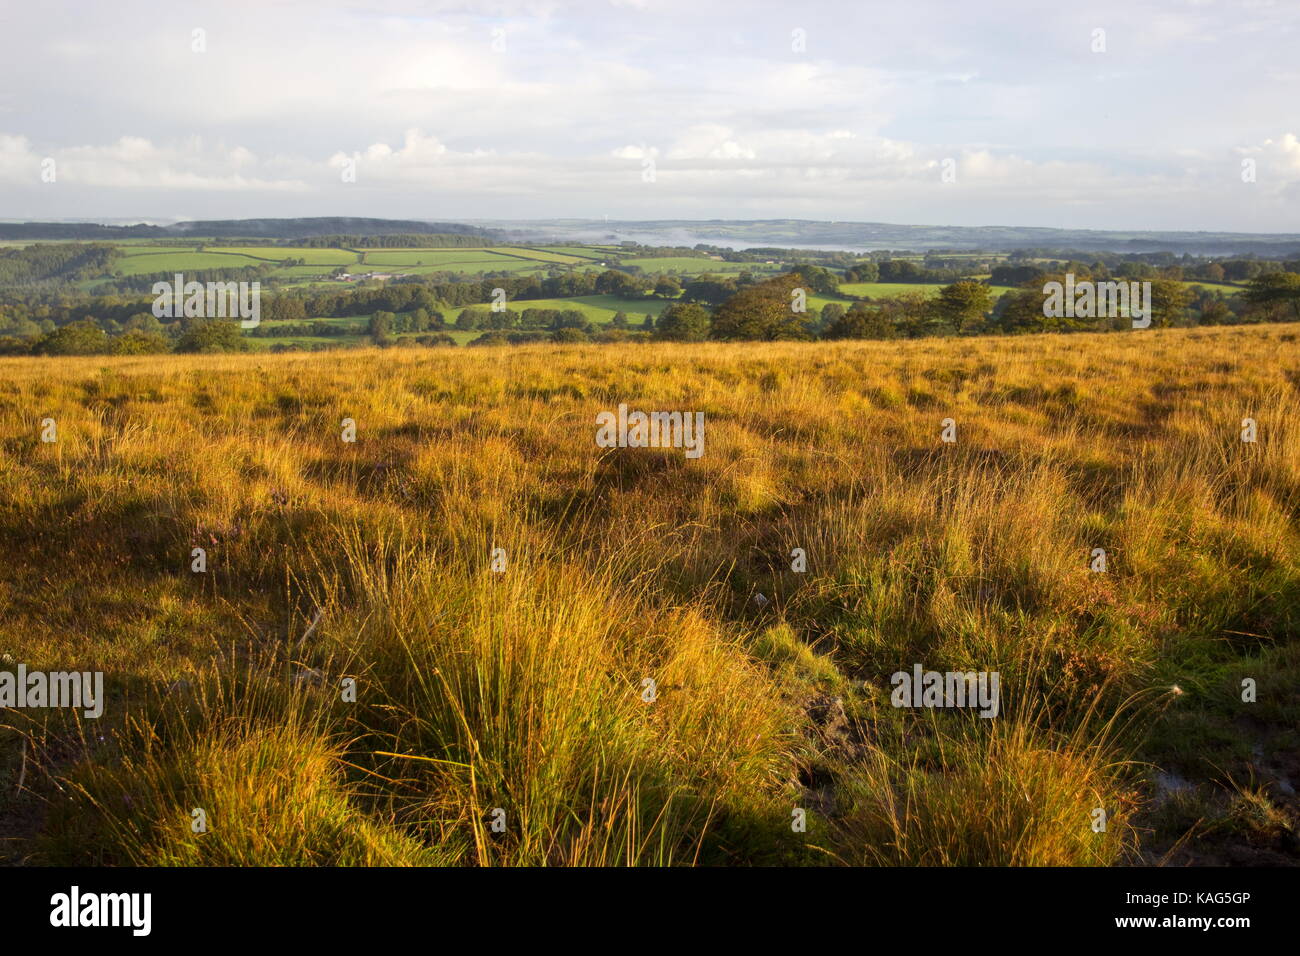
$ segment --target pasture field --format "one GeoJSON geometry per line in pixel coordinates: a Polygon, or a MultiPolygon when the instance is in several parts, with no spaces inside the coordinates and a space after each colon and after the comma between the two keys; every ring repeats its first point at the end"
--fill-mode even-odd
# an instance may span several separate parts
{"type": "MultiPolygon", "coordinates": [[[[630,297],[607,294],[551,299],[519,299],[510,301],[507,306],[511,311],[520,312],[530,308],[545,309],[572,310],[580,312],[590,321],[597,324],[607,324],[619,310],[625,312],[634,326],[639,324],[646,314],[659,315],[671,302],[667,300],[651,297],[630,297]]],[[[454,320],[459,309],[443,309],[449,322],[454,320]]]]}
{"type": "Polygon", "coordinates": [[[288,324],[299,324],[303,321],[314,323],[323,323],[336,326],[342,325],[347,326],[357,326],[366,327],[370,320],[371,315],[353,315],[349,316],[334,316],[316,317],[298,321],[271,319],[262,320],[261,324],[271,327],[288,324]]]}
{"type": "Polygon", "coordinates": [[[107,687],[102,718],[66,709],[6,709],[0,718],[0,858],[33,864],[372,864],[491,865],[1295,863],[1300,721],[1300,325],[1084,335],[866,342],[358,350],[318,354],[0,359],[0,653],[33,669],[103,671],[107,687]],[[890,676],[916,667],[1000,674],[998,714],[896,705],[890,676]],[[704,451],[598,446],[596,415],[619,406],[704,414],[704,451]],[[194,807],[206,810],[209,832],[191,832],[194,807]],[[1241,440],[1243,418],[1257,422],[1256,441],[1241,440]]]}
{"type": "MultiPolygon", "coordinates": [[[[569,248],[535,248],[502,246],[471,248],[421,248],[351,249],[211,243],[198,237],[191,247],[151,244],[149,240],[120,240],[113,243],[122,254],[112,268],[126,276],[154,273],[277,264],[271,276],[292,281],[321,277],[340,267],[350,272],[385,271],[422,275],[438,272],[544,274],[556,266],[573,267],[583,271],[599,268],[601,249],[579,247],[581,253],[574,255],[569,248]],[[302,259],[304,266],[279,266],[285,259],[302,259]],[[203,252],[194,251],[203,244],[203,252]]],[[[93,289],[107,275],[82,281],[78,287],[93,289]]],[[[1,243],[0,246],[16,248],[31,245],[30,241],[1,243]]]]}
{"type": "Polygon", "coordinates": [[[183,253],[191,250],[179,249],[175,247],[148,246],[137,244],[129,244],[122,242],[112,243],[124,257],[144,255],[154,255],[170,253],[183,253]]]}
{"type": "MultiPolygon", "coordinates": [[[[839,286],[841,293],[845,296],[879,298],[891,298],[905,293],[922,292],[928,295],[937,295],[939,291],[946,283],[898,283],[892,282],[846,283],[842,282],[839,286]]],[[[990,287],[995,298],[1014,287],[995,285],[990,287]]]]}
{"type": "Polygon", "coordinates": [[[535,258],[484,249],[393,249],[389,250],[362,250],[363,256],[356,267],[357,271],[389,269],[415,274],[442,271],[473,273],[492,273],[504,271],[518,273],[546,272],[554,266],[575,263],[585,267],[585,261],[575,259],[565,262],[556,257],[544,258],[548,254],[540,253],[535,258]]]}
{"type": "Polygon", "coordinates": [[[265,264],[265,260],[243,255],[208,252],[199,253],[179,250],[146,252],[142,249],[137,249],[131,254],[115,262],[113,268],[128,276],[155,273],[245,267],[265,264]]]}
{"type": "Polygon", "coordinates": [[[763,263],[730,262],[706,258],[684,257],[644,257],[623,259],[622,264],[640,267],[646,275],[654,275],[661,273],[678,273],[688,275],[712,274],[725,275],[748,271],[756,274],[776,271],[776,266],[763,263]]]}
{"type": "Polygon", "coordinates": [[[549,250],[515,247],[492,247],[489,251],[505,256],[545,262],[551,262],[565,264],[587,263],[591,261],[590,255],[584,256],[576,256],[549,250]]]}
{"type": "Polygon", "coordinates": [[[440,265],[446,263],[464,264],[497,263],[508,264],[511,260],[485,249],[440,249],[371,249],[361,250],[363,263],[370,265],[404,266],[409,265],[440,265]]]}
{"type": "Polygon", "coordinates": [[[332,264],[309,265],[280,267],[275,272],[275,276],[292,279],[300,277],[310,278],[328,275],[336,266],[332,264]]]}
{"type": "Polygon", "coordinates": [[[350,265],[358,262],[358,255],[350,250],[334,248],[292,247],[269,246],[261,247],[243,247],[204,247],[209,251],[243,255],[267,261],[280,262],[286,259],[302,259],[308,266],[323,266],[350,265]]]}
{"type": "Polygon", "coordinates": [[[605,256],[618,251],[617,247],[594,245],[590,246],[540,246],[535,248],[545,251],[587,260],[598,261],[605,260],[605,256]]]}

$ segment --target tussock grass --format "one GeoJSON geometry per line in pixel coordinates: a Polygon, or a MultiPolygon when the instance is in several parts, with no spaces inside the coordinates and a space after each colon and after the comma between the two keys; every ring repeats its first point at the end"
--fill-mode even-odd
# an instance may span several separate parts
{"type": "Polygon", "coordinates": [[[54,711],[5,711],[0,732],[0,855],[12,861],[254,865],[1115,864],[1164,857],[1193,826],[1231,841],[1245,829],[1281,853],[1293,838],[1297,627],[1300,623],[1300,370],[1280,337],[1294,328],[1252,328],[889,343],[533,347],[455,352],[0,360],[0,652],[35,669],[105,670],[110,698],[99,722],[54,711]],[[999,718],[892,708],[889,675],[913,667],[1000,672],[1004,699],[999,718]],[[705,456],[688,462],[679,450],[597,448],[594,415],[617,406],[706,413],[705,456]],[[1190,776],[1220,823],[1172,812],[1150,782],[1155,766],[1190,776]],[[1242,678],[1258,681],[1259,703],[1240,702],[1242,678]],[[957,444],[939,442],[941,419],[957,421],[957,444]],[[207,550],[207,573],[190,573],[192,548],[207,550]],[[1106,549],[1107,573],[1089,571],[1092,548],[1106,549]],[[57,421],[58,443],[39,441],[43,419],[57,421]],[[1256,443],[1239,440],[1244,417],[1259,423],[1256,443]],[[209,832],[191,832],[193,808],[206,810],[209,832]],[[791,549],[806,550],[808,571],[791,571],[791,549]],[[343,418],[356,421],[357,443],[340,441],[343,418]],[[490,570],[492,548],[505,549],[507,571],[490,570]]]}

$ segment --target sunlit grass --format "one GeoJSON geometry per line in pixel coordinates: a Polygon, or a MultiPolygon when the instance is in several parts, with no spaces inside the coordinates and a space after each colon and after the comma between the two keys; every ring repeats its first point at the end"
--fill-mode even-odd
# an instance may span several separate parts
{"type": "MultiPolygon", "coordinates": [[[[1252,762],[1295,750],[1297,664],[1289,639],[1300,626],[1300,376],[1292,326],[891,343],[602,346],[295,355],[0,360],[0,653],[31,668],[105,670],[110,695],[104,719],[78,721],[64,712],[8,710],[0,719],[0,809],[16,821],[0,852],[12,861],[170,864],[1113,864],[1137,860],[1149,765],[1172,766],[1209,784],[1250,778],[1252,762]],[[1000,672],[1005,703],[998,718],[892,708],[888,675],[913,666],[1000,672]],[[595,415],[618,406],[706,413],[706,454],[596,447],[595,415]],[[1240,702],[1242,678],[1258,681],[1258,704],[1240,702]],[[192,548],[206,549],[207,573],[191,573],[192,548]],[[1093,549],[1106,549],[1107,573],[1089,570],[1093,549]],[[944,418],[956,420],[957,443],[939,441],[944,418]],[[1257,442],[1240,441],[1244,417],[1257,421],[1257,442]],[[191,831],[193,809],[205,809],[209,832],[191,831]],[[39,440],[45,418],[57,422],[58,442],[39,440]],[[356,422],[356,444],[341,441],[343,418],[356,422]],[[807,571],[791,571],[792,549],[805,550],[807,571]],[[493,548],[505,549],[505,573],[490,569],[493,548]]],[[[1267,782],[1252,781],[1214,832],[1259,817],[1259,833],[1286,833],[1292,817],[1267,782]]]]}

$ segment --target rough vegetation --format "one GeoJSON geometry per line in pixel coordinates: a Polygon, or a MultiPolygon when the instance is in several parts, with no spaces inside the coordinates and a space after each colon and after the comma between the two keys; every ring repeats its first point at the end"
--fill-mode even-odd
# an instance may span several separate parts
{"type": "Polygon", "coordinates": [[[1295,861],[1300,599],[1300,327],[1276,326],[896,342],[590,345],[442,351],[0,359],[0,646],[5,668],[103,670],[109,698],[99,721],[49,709],[0,711],[0,855],[10,862],[192,864],[1090,864],[1295,861]],[[1000,715],[892,707],[890,675],[916,665],[1001,674],[1000,715]],[[706,413],[705,453],[596,446],[594,416],[617,406],[706,413]],[[1242,679],[1257,681],[1257,702],[1242,702],[1242,679]],[[1257,441],[1242,442],[1243,418],[1257,421],[1257,441]],[[939,440],[944,418],[954,419],[957,442],[939,440]],[[205,810],[208,832],[192,832],[193,809],[205,810]],[[1091,570],[1093,549],[1106,549],[1107,571],[1091,570]],[[193,548],[206,551],[206,572],[192,572],[193,548]],[[807,571],[791,570],[793,549],[806,551],[807,571]],[[58,441],[41,441],[44,420],[55,420],[58,441]]]}

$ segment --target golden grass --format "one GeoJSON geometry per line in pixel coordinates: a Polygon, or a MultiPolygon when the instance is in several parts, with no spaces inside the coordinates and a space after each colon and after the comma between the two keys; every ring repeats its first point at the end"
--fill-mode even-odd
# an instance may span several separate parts
{"type": "Polygon", "coordinates": [[[272,864],[1107,863],[1136,859],[1143,760],[1175,759],[1193,773],[1188,735],[1218,762],[1250,749],[1241,718],[1273,731],[1297,724],[1293,657],[1279,652],[1300,620],[1300,374],[1293,326],[879,343],[532,347],[498,350],[0,360],[0,651],[32,668],[104,670],[112,694],[103,720],[76,722],[57,712],[11,711],[0,720],[0,804],[30,822],[0,844],[8,858],[45,862],[272,864]],[[1004,712],[995,720],[890,707],[888,676],[919,662],[929,669],[999,670],[1004,712]],[[706,413],[705,453],[596,447],[595,415],[618,406],[706,413]],[[1275,690],[1249,713],[1234,695],[1243,674],[1275,690]],[[205,807],[213,828],[197,836],[188,827],[191,808],[205,807]],[[207,573],[190,573],[191,548],[207,549],[207,573]],[[1088,570],[1095,547],[1107,549],[1108,573],[1088,570]],[[957,421],[957,444],[939,442],[943,418],[957,421]],[[807,550],[808,572],[790,571],[791,549],[807,550]],[[39,441],[44,418],[57,421],[58,443],[39,441]],[[1244,417],[1258,421],[1257,442],[1239,440],[1244,417]],[[357,680],[357,702],[340,700],[342,678],[357,680]],[[490,571],[492,548],[506,549],[507,571],[490,571]],[[791,831],[793,809],[808,811],[807,833],[791,831]],[[340,441],[343,418],[356,421],[356,444],[340,441]],[[1106,832],[1090,829],[1094,807],[1108,813],[1106,832]]]}

